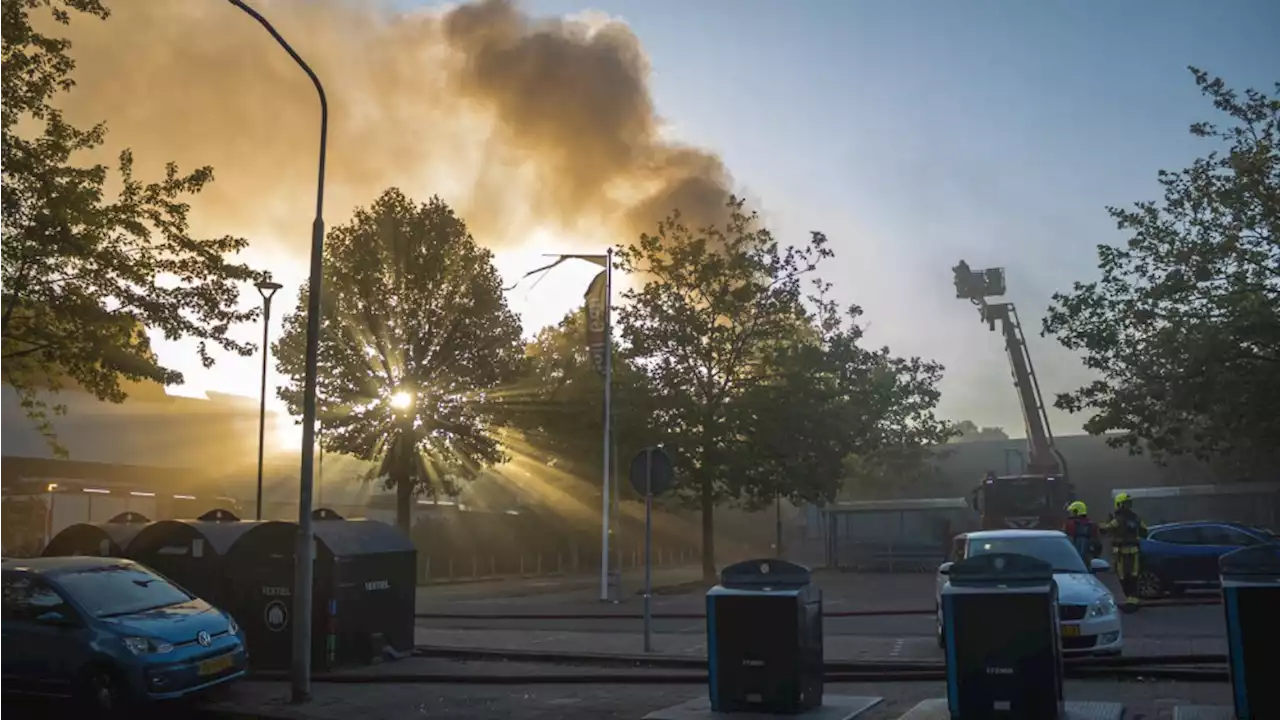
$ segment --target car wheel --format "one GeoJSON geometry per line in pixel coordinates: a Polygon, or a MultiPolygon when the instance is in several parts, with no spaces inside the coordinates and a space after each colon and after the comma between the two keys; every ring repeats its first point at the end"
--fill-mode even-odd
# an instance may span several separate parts
{"type": "Polygon", "coordinates": [[[82,701],[86,709],[92,716],[110,718],[119,716],[124,708],[124,694],[115,673],[105,667],[94,667],[87,672],[82,689],[82,701]]]}
{"type": "Polygon", "coordinates": [[[1164,594],[1164,584],[1161,579],[1154,571],[1144,570],[1137,575],[1137,582],[1138,594],[1140,598],[1146,599],[1159,598],[1164,594]]]}

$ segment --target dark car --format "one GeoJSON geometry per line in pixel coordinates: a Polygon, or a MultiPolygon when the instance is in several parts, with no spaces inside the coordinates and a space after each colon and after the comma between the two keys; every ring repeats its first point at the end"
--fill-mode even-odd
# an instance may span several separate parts
{"type": "Polygon", "coordinates": [[[30,559],[8,559],[3,562],[3,691],[76,697],[101,712],[139,703],[180,698],[243,677],[247,666],[247,653],[243,635],[232,618],[145,567],[128,559],[95,557],[54,557],[30,559]]]}
{"type": "Polygon", "coordinates": [[[1219,585],[1218,558],[1222,555],[1242,547],[1277,542],[1277,536],[1270,530],[1231,522],[1197,521],[1164,524],[1151,527],[1147,538],[1141,541],[1141,565],[1138,580],[1140,597],[1150,598],[1191,589],[1213,589],[1219,585]]]}

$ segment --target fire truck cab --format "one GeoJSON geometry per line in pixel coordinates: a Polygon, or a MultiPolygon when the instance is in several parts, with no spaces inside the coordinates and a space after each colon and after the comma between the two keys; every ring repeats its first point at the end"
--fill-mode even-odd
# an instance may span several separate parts
{"type": "Polygon", "coordinates": [[[979,486],[972,492],[970,502],[981,517],[981,527],[985,530],[1008,529],[1061,529],[1066,518],[1066,506],[1076,498],[1075,488],[1065,478],[1055,475],[1035,475],[1031,474],[999,476],[989,472],[979,486]]]}

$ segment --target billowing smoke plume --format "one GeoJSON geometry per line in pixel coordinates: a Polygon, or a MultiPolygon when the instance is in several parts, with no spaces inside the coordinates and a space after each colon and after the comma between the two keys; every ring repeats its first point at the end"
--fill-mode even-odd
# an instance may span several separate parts
{"type": "MultiPolygon", "coordinates": [[[[591,235],[594,242],[629,239],[677,207],[694,223],[721,216],[730,180],[716,155],[664,141],[648,86],[648,64],[638,40],[623,23],[607,20],[530,19],[506,0],[486,0],[441,11],[399,11],[377,3],[333,0],[257,0],[255,6],[271,19],[322,79],[330,105],[329,222],[344,222],[353,206],[367,203],[392,184],[421,199],[435,192],[459,209],[481,242],[495,247],[521,241],[535,228],[591,235]]],[[[192,205],[199,230],[245,234],[255,243],[277,241],[290,256],[301,254],[314,195],[318,108],[312,85],[260,26],[230,4],[216,0],[111,0],[109,20],[75,16],[70,30],[78,85],[63,103],[69,117],[80,125],[107,120],[109,152],[132,146],[143,177],[152,177],[163,161],[174,160],[185,168],[213,164],[218,181],[192,205]]]]}

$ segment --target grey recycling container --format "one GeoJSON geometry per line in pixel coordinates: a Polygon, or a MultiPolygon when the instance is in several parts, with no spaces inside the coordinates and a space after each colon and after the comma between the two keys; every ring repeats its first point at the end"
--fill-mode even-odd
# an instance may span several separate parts
{"type": "Polygon", "coordinates": [[[1280,645],[1280,625],[1275,616],[1280,607],[1280,542],[1242,548],[1223,555],[1219,559],[1223,604],[1226,619],[1230,670],[1235,716],[1238,720],[1257,720],[1280,717],[1280,685],[1275,680],[1275,655],[1280,645]]]}
{"type": "Polygon", "coordinates": [[[720,584],[710,589],[706,597],[709,696],[712,712],[798,713],[822,705],[824,664],[821,590],[813,585],[809,568],[778,559],[757,559],[734,564],[722,570],[720,584]]]}
{"type": "Polygon", "coordinates": [[[968,558],[951,564],[941,596],[946,657],[947,699],[952,718],[1014,717],[1058,720],[1064,716],[1057,594],[1052,565],[1033,557],[1010,553],[989,553],[968,558]]]}

